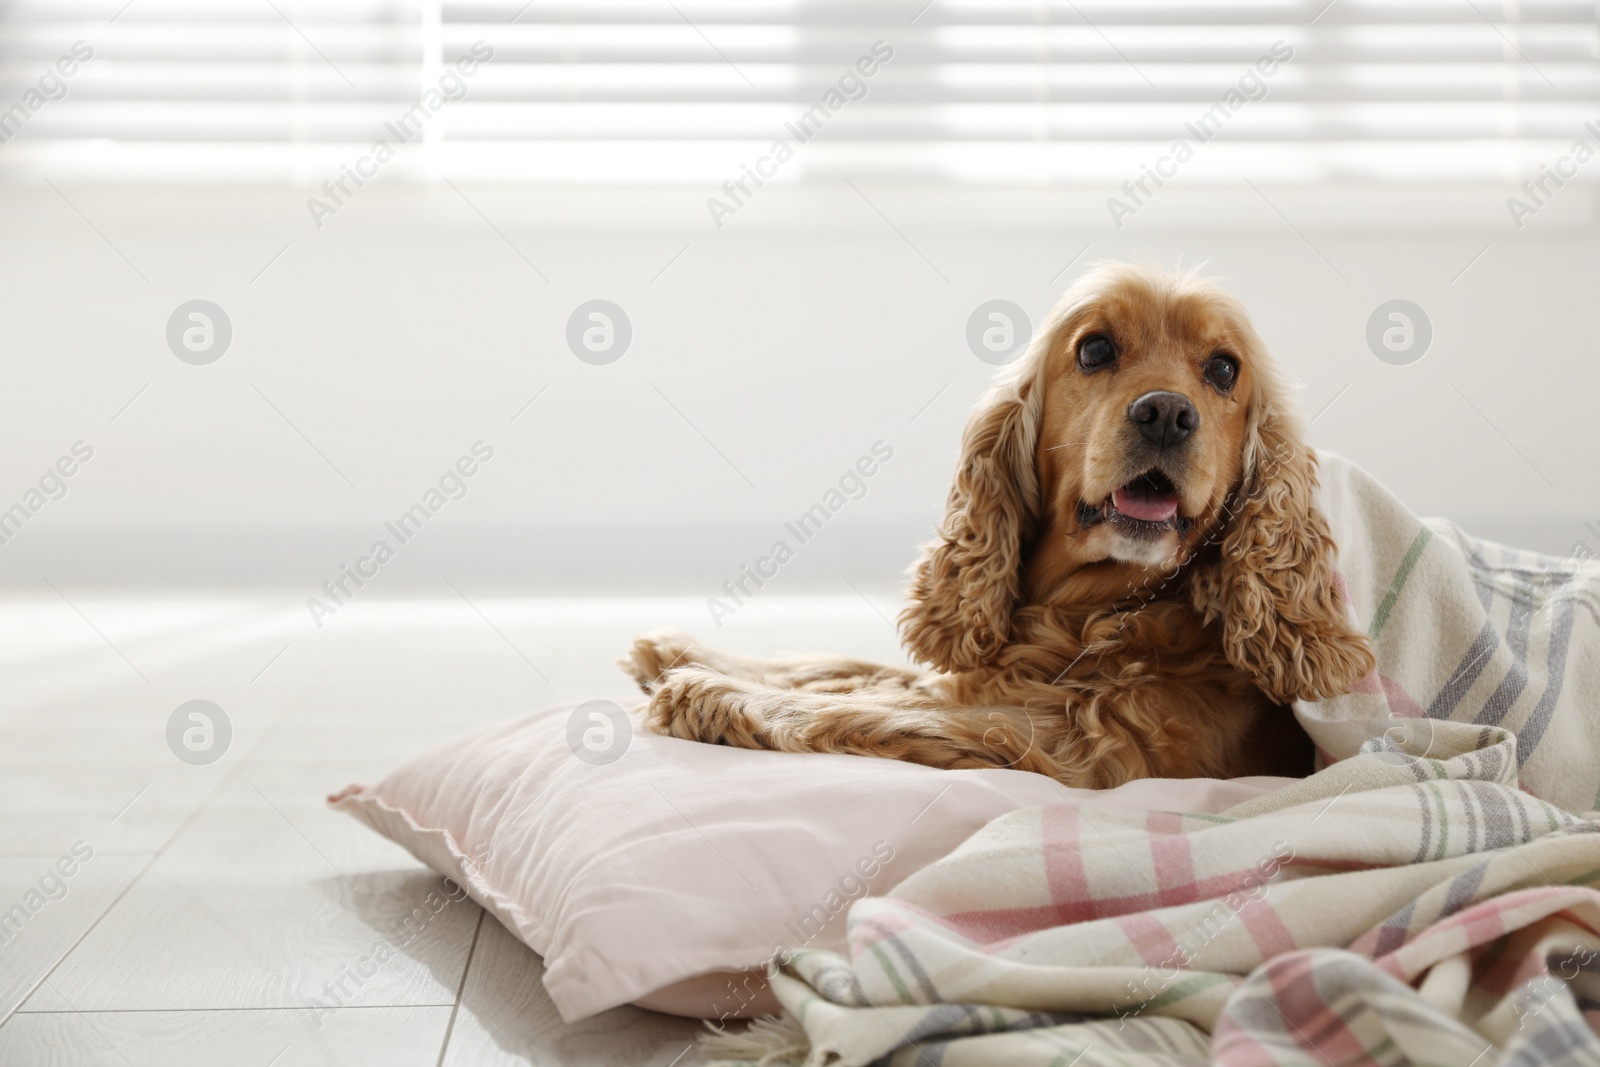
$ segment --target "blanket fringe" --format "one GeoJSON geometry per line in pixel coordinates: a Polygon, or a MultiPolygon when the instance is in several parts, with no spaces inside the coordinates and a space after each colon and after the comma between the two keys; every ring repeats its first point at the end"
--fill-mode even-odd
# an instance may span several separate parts
{"type": "Polygon", "coordinates": [[[736,1033],[730,1029],[718,1030],[707,1025],[711,1032],[700,1038],[700,1051],[706,1067],[799,1067],[806,1059],[810,1051],[809,1041],[803,1028],[793,1016],[786,1013],[780,1016],[764,1016],[753,1020],[744,1031],[736,1033]]]}

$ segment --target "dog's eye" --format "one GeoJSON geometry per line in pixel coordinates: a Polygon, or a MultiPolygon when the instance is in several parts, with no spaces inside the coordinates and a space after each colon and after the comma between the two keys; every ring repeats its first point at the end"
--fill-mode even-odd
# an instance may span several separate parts
{"type": "Polygon", "coordinates": [[[1116,359],[1116,350],[1110,338],[1099,333],[1084,338],[1078,345],[1078,363],[1084,370],[1095,370],[1107,366],[1116,359]]]}
{"type": "Polygon", "coordinates": [[[1205,369],[1205,376],[1221,393],[1228,393],[1232,388],[1238,375],[1238,363],[1233,357],[1222,354],[1215,354],[1208,362],[1205,369]]]}

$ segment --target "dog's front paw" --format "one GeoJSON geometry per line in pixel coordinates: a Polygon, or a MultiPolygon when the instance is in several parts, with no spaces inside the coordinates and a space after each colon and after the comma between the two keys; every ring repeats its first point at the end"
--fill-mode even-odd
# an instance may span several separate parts
{"type": "Polygon", "coordinates": [[[685,632],[672,628],[663,628],[636,637],[628,655],[617,661],[617,665],[632,677],[644,692],[653,694],[667,673],[690,662],[694,639],[685,632]]]}

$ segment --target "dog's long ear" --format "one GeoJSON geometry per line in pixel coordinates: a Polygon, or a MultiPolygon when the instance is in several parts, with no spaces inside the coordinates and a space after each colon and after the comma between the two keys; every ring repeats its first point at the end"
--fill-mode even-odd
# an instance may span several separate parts
{"type": "Polygon", "coordinates": [[[1317,460],[1263,355],[1245,441],[1242,484],[1233,504],[1221,546],[1220,561],[1197,571],[1191,585],[1195,606],[1207,620],[1222,617],[1225,654],[1234,666],[1249,675],[1269,697],[1281,703],[1319,700],[1345,694],[1354,682],[1371,671],[1375,663],[1367,637],[1349,625],[1335,575],[1336,549],[1326,518],[1314,507],[1317,460]]]}
{"type": "Polygon", "coordinates": [[[1036,527],[1040,491],[1034,457],[1041,404],[1034,369],[1043,351],[1026,356],[1016,374],[992,389],[969,420],[963,435],[960,459],[936,541],[929,545],[913,572],[908,605],[899,618],[907,649],[918,659],[944,672],[972,671],[993,660],[1008,641],[1012,612],[1019,593],[1024,546],[1036,527]]]}

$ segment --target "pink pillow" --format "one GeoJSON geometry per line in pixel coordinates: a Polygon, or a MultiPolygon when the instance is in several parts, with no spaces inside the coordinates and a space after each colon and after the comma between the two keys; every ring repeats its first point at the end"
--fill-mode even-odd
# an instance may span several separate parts
{"type": "Polygon", "coordinates": [[[416,757],[372,787],[353,786],[328,799],[454,881],[545,960],[544,984],[564,1020],[571,1022],[628,1002],[706,1018],[746,1016],[770,1006],[760,982],[724,974],[762,967],[778,947],[844,949],[844,916],[854,898],[885,892],[1006,811],[1071,799],[1101,807],[1215,812],[1288,783],[1290,779],[1149,780],[1098,793],[1068,789],[1041,775],[1004,769],[950,771],[856,756],[759,752],[690,742],[649,733],[608,701],[551,708],[472,731],[416,757]]]}

